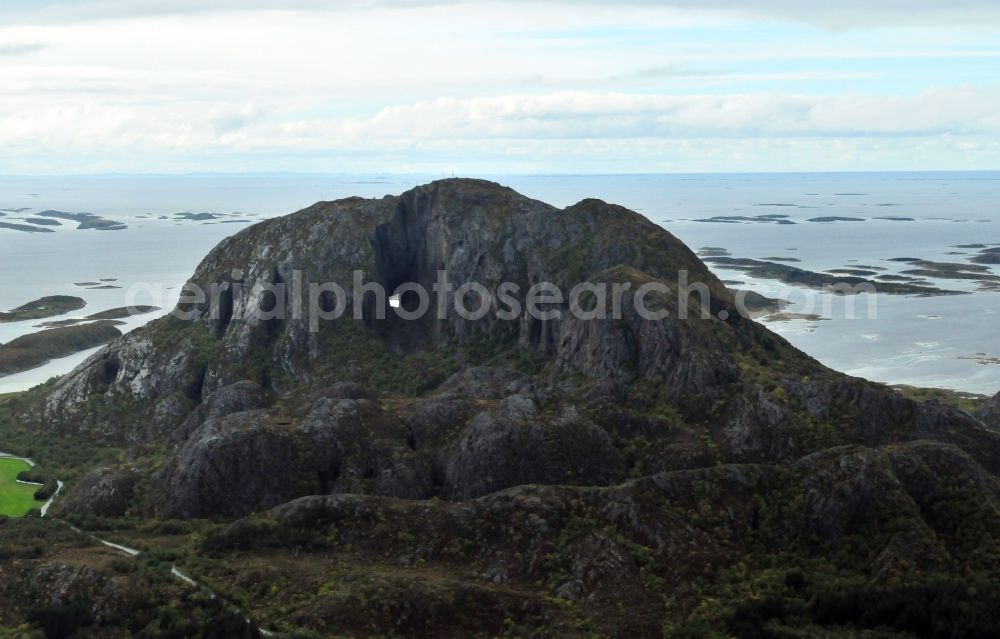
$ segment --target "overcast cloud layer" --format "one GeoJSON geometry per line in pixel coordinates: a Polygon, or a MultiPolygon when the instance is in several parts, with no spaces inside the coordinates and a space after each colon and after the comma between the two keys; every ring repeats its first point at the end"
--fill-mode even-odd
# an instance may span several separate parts
{"type": "Polygon", "coordinates": [[[237,170],[581,172],[953,169],[1000,169],[1000,3],[972,0],[945,3],[929,0],[822,3],[767,0],[751,3],[728,0],[608,3],[512,1],[496,3],[373,1],[340,2],[243,0],[239,2],[4,0],[0,14],[0,173],[237,170]]]}
{"type": "MultiPolygon", "coordinates": [[[[994,0],[841,0],[834,2],[811,0],[641,0],[548,0],[547,4],[574,10],[601,5],[607,6],[711,11],[781,21],[799,21],[836,28],[867,27],[881,24],[896,25],[907,23],[937,24],[943,21],[976,25],[1000,19],[1000,5],[994,0]]],[[[9,21],[74,21],[140,16],[266,10],[327,11],[332,8],[351,9],[421,8],[462,4],[462,0],[131,0],[5,0],[0,7],[0,16],[9,21]]],[[[513,7],[539,5],[538,0],[513,0],[506,3],[513,7]]]]}

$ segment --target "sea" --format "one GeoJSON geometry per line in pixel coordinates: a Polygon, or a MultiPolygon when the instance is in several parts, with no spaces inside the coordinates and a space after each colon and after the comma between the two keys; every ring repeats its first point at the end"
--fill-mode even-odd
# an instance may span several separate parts
{"type": "MultiPolygon", "coordinates": [[[[781,263],[817,272],[848,268],[892,276],[914,267],[912,260],[966,264],[983,247],[1000,244],[1000,172],[890,172],[882,173],[654,174],[630,175],[472,175],[507,185],[526,195],[562,207],[586,198],[599,198],[638,211],[696,250],[724,251],[734,258],[781,258],[781,263]]],[[[50,232],[29,233],[0,227],[0,310],[7,310],[46,295],[75,295],[88,301],[85,309],[56,319],[72,318],[131,304],[157,305],[163,310],[130,318],[121,330],[130,331],[167,312],[176,301],[179,289],[205,254],[221,240],[261,220],[293,212],[318,201],[352,196],[381,197],[448,175],[247,174],[0,177],[0,223],[23,224],[40,211],[88,212],[128,226],[116,231],[83,230],[65,219],[50,232]],[[192,219],[179,213],[215,213],[213,219],[192,219]]],[[[778,321],[758,320],[825,365],[848,374],[886,383],[940,388],[991,395],[1000,390],[1000,294],[971,279],[925,278],[932,285],[963,294],[943,296],[910,296],[873,293],[846,296],[793,286],[709,263],[713,271],[732,286],[787,300],[786,314],[803,318],[778,321]]],[[[23,373],[0,377],[0,394],[22,390],[71,370],[97,349],[91,349],[23,373]]],[[[0,344],[41,329],[37,320],[0,324],[0,344]]]]}

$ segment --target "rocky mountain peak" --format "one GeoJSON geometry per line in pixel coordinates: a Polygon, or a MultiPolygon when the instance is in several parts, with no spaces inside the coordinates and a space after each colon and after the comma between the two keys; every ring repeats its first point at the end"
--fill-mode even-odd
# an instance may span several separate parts
{"type": "MultiPolygon", "coordinates": [[[[159,487],[146,506],[169,516],[239,515],[313,493],[365,493],[411,498],[467,499],[523,483],[609,485],[639,475],[730,462],[786,463],[831,446],[926,439],[957,443],[992,470],[1000,450],[997,435],[978,420],[950,408],[920,406],[880,386],[829,371],[760,325],[741,316],[732,296],[680,240],[637,213],[591,198],[560,210],[492,182],[449,178],[379,199],[351,198],[317,204],[291,215],[262,222],[225,240],[202,261],[187,286],[205,295],[184,297],[175,314],[120,338],[54,385],[37,414],[49,429],[85,434],[124,444],[172,442],[176,449],[152,478],[159,487]],[[620,313],[601,317],[575,312],[568,293],[581,283],[620,288],[620,313]],[[432,294],[442,277],[456,289],[473,282],[482,292],[464,298],[469,307],[486,298],[488,312],[475,319],[432,294]],[[541,305],[548,314],[498,314],[501,298],[526,309],[533,287],[546,282],[564,294],[541,305]],[[406,318],[422,305],[412,286],[431,293],[425,313],[406,318]],[[394,307],[392,292],[409,287],[394,307]],[[644,298],[641,289],[652,283],[656,291],[644,298]]],[[[596,309],[603,294],[591,291],[588,310],[596,309]]]]}

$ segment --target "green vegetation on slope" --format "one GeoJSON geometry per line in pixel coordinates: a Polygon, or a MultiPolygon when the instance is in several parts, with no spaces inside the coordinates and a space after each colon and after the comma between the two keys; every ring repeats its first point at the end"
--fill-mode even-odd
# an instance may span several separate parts
{"type": "Polygon", "coordinates": [[[934,400],[944,404],[953,406],[970,414],[974,414],[989,400],[989,396],[947,389],[917,387],[905,385],[895,385],[891,387],[909,398],[919,401],[934,400]]]}
{"type": "Polygon", "coordinates": [[[72,637],[83,639],[104,639],[114,637],[140,637],[146,639],[161,639],[187,637],[254,639],[262,636],[243,616],[212,594],[183,582],[170,573],[170,564],[154,557],[131,558],[116,550],[102,546],[89,536],[75,532],[63,523],[49,519],[0,519],[0,556],[4,579],[0,581],[0,638],[34,639],[72,637]]]}
{"type": "Polygon", "coordinates": [[[993,508],[981,507],[989,492],[947,475],[953,454],[925,445],[900,445],[879,453],[858,446],[815,457],[803,468],[727,465],[708,470],[669,473],[610,489],[524,487],[485,499],[455,504],[438,500],[423,502],[354,496],[315,497],[232,523],[200,521],[103,521],[113,539],[179,565],[265,622],[269,628],[305,636],[421,636],[654,637],[995,637],[1000,628],[997,534],[999,521],[993,508]],[[879,480],[894,464],[909,468],[918,460],[935,480],[926,495],[881,490],[905,475],[879,480]],[[878,504],[869,509],[857,492],[871,486],[878,504]],[[832,513],[858,507],[863,509],[850,521],[832,513]],[[487,577],[487,567],[504,576],[503,582],[487,577]]]}
{"type": "Polygon", "coordinates": [[[0,458],[0,516],[20,517],[25,515],[30,509],[39,507],[41,503],[35,500],[34,496],[38,486],[17,483],[17,477],[20,472],[30,469],[30,465],[20,459],[6,458],[0,458]]]}
{"type": "Polygon", "coordinates": [[[16,392],[11,393],[0,393],[0,406],[2,406],[11,400],[17,397],[22,395],[24,393],[16,392]]]}
{"type": "Polygon", "coordinates": [[[47,431],[26,417],[25,412],[52,388],[53,379],[28,391],[0,396],[0,451],[31,459],[46,470],[47,476],[65,481],[74,479],[95,466],[118,461],[121,455],[120,449],[110,447],[105,443],[81,437],[68,437],[47,431]]]}

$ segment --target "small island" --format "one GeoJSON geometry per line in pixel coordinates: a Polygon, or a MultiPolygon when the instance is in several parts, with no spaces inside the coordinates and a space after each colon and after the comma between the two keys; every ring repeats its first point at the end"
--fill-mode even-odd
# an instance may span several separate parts
{"type": "Polygon", "coordinates": [[[155,311],[160,310],[160,307],[143,305],[128,307],[122,307],[99,312],[87,316],[86,320],[115,320],[148,313],[155,311]]]}
{"type": "Polygon", "coordinates": [[[993,247],[987,248],[983,247],[976,256],[969,258],[970,262],[981,265],[995,265],[1000,264],[1000,247],[993,247]]]}
{"type": "Polygon", "coordinates": [[[94,322],[81,325],[49,329],[19,337],[0,346],[0,377],[17,373],[41,366],[51,360],[63,357],[108,343],[121,336],[121,331],[110,322],[94,322]]]}
{"type": "Polygon", "coordinates": [[[0,312],[0,323],[23,321],[49,318],[81,309],[86,306],[86,301],[81,298],[73,296],[55,295],[40,298],[6,312],[0,312]]]}
{"type": "Polygon", "coordinates": [[[716,216],[691,220],[695,222],[712,223],[770,223],[786,225],[791,225],[796,223],[789,219],[787,215],[775,214],[764,214],[755,216],[725,215],[716,216]]]}
{"type": "Polygon", "coordinates": [[[732,292],[737,300],[742,301],[743,307],[742,311],[754,318],[779,312],[790,304],[784,299],[768,297],[751,290],[742,289],[733,289],[732,292]]]}
{"type": "Polygon", "coordinates": [[[77,230],[84,230],[91,229],[104,231],[111,230],[122,230],[127,229],[127,225],[121,222],[106,219],[91,213],[76,213],[48,210],[36,214],[40,217],[53,218],[77,222],[78,223],[77,230]]]}
{"type": "Polygon", "coordinates": [[[813,313],[780,312],[780,313],[771,314],[764,318],[764,322],[785,322],[801,320],[813,322],[818,321],[824,321],[830,319],[813,313]]]}
{"type": "Polygon", "coordinates": [[[196,221],[217,220],[221,215],[207,212],[196,213],[188,212],[178,213],[174,214],[175,219],[196,221]]]}
{"type": "Polygon", "coordinates": [[[865,287],[870,286],[874,292],[887,294],[924,296],[959,295],[964,291],[949,290],[931,286],[923,286],[912,283],[876,281],[853,275],[840,275],[828,273],[819,273],[780,263],[744,258],[722,257],[707,257],[702,260],[717,267],[741,271],[754,278],[778,280],[786,284],[802,286],[822,290],[832,289],[834,294],[854,294],[865,292],[865,287]]]}
{"type": "Polygon", "coordinates": [[[54,232],[52,229],[38,226],[33,226],[25,224],[20,224],[5,222],[0,222],[0,228],[17,231],[31,233],[50,233],[54,232]]]}
{"type": "Polygon", "coordinates": [[[819,223],[848,222],[861,222],[865,221],[865,218],[838,216],[825,216],[821,217],[811,218],[807,220],[808,222],[819,223]]]}

